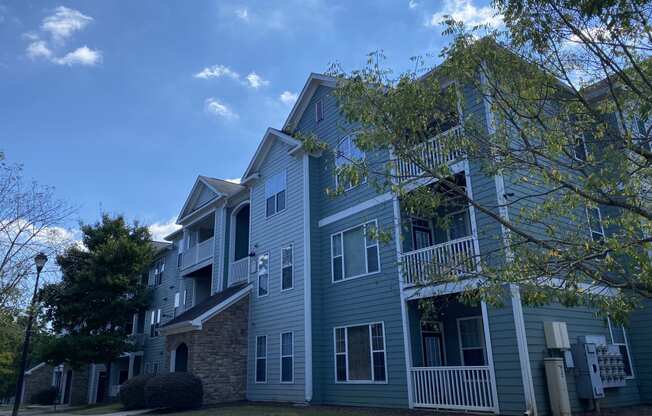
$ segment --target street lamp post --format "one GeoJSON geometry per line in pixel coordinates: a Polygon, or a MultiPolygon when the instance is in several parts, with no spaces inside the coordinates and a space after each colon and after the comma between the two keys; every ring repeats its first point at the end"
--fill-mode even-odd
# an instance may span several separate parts
{"type": "Polygon", "coordinates": [[[15,399],[12,414],[12,416],[17,416],[22,399],[24,376],[26,369],[26,364],[30,339],[31,334],[31,330],[38,301],[38,287],[40,274],[44,266],[48,259],[44,253],[38,253],[34,259],[37,271],[37,272],[33,296],[29,313],[27,327],[26,327],[22,353],[19,372],[16,387],[15,399]]]}

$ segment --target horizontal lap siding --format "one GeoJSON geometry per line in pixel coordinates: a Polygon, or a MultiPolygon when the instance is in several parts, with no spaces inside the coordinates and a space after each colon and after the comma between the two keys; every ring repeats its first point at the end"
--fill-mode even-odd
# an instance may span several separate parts
{"type": "MultiPolygon", "coordinates": [[[[538,409],[541,415],[550,413],[543,358],[549,356],[545,342],[544,323],[550,321],[559,321],[566,322],[571,345],[576,344],[579,336],[588,335],[603,335],[610,342],[609,331],[604,319],[596,316],[590,309],[582,307],[569,308],[558,305],[551,305],[539,307],[524,307],[524,316],[534,385],[538,409]]],[[[636,380],[627,380],[627,387],[612,389],[606,389],[606,398],[600,402],[603,407],[625,406],[638,404],[640,399],[636,380]]],[[[576,394],[576,378],[573,370],[567,370],[567,383],[573,411],[587,410],[586,404],[581,403],[576,394]]]]}
{"type": "Polygon", "coordinates": [[[315,321],[314,335],[314,361],[315,381],[318,385],[319,397],[322,403],[373,406],[407,407],[407,386],[403,334],[400,305],[395,244],[394,240],[380,245],[381,272],[375,274],[336,283],[332,282],[330,262],[330,238],[331,234],[366,222],[377,218],[380,230],[393,230],[393,210],[391,201],[382,204],[318,229],[318,242],[313,248],[313,283],[319,291],[315,291],[315,313],[319,315],[315,321]],[[335,384],[334,343],[333,327],[371,323],[372,322],[384,322],[385,334],[388,384],[335,384]]]}
{"type": "Polygon", "coordinates": [[[643,402],[648,403],[652,403],[652,332],[649,325],[652,321],[652,300],[646,300],[643,304],[643,309],[632,314],[630,323],[627,334],[630,341],[630,351],[632,355],[634,369],[640,391],[640,396],[643,402]]]}
{"type": "Polygon", "coordinates": [[[266,297],[257,297],[257,274],[251,274],[250,279],[254,283],[250,307],[247,398],[251,400],[262,401],[284,401],[301,402],[305,401],[304,387],[305,378],[304,298],[303,225],[303,170],[302,159],[287,155],[291,147],[277,140],[271,148],[259,171],[261,179],[254,185],[251,202],[251,229],[250,244],[258,256],[268,251],[270,260],[269,293],[266,297]],[[266,219],[265,206],[265,180],[283,170],[287,171],[286,210],[266,219]],[[280,333],[294,331],[294,384],[280,384],[280,333]],[[255,344],[257,335],[267,335],[267,384],[255,384],[255,344]],[[294,278],[294,288],[281,293],[281,248],[288,244],[293,244],[294,278]]]}

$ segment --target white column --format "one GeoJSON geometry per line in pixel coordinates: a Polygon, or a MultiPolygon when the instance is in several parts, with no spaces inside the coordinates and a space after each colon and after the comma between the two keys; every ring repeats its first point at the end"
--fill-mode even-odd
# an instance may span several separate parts
{"type": "Polygon", "coordinates": [[[497,386],[495,374],[493,355],[490,333],[489,324],[488,312],[486,303],[482,300],[481,305],[484,337],[486,353],[487,353],[490,375],[492,386],[492,393],[494,404],[494,411],[497,415],[499,412],[499,405],[497,391],[497,386]]]}
{"type": "Polygon", "coordinates": [[[133,376],[133,372],[135,356],[133,353],[130,353],[129,356],[128,375],[128,379],[131,379],[133,376]]]}

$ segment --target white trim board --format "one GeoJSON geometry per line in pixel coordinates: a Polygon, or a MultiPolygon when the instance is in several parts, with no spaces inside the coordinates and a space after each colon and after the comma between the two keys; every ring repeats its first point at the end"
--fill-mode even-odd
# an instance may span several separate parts
{"type": "Polygon", "coordinates": [[[325,217],[318,221],[318,227],[323,227],[329,225],[345,218],[363,211],[370,208],[392,200],[393,196],[392,192],[388,192],[343,210],[329,216],[325,217]]]}

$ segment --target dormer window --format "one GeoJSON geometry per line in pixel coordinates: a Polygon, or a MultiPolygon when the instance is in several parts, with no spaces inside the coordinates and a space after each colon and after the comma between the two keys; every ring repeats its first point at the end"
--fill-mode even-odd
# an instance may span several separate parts
{"type": "Polygon", "coordinates": [[[321,99],[315,102],[315,119],[316,123],[318,123],[324,119],[323,106],[323,100],[321,99]]]}

